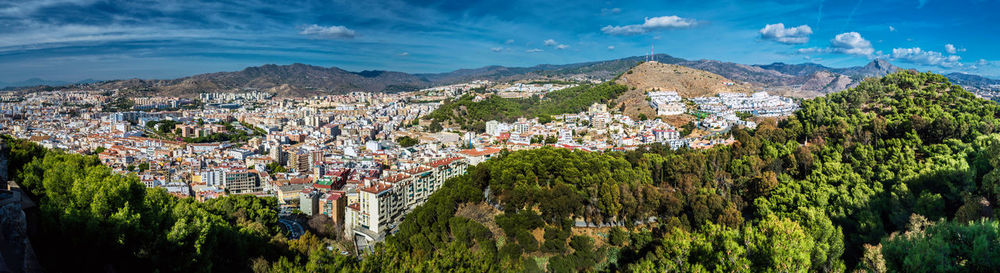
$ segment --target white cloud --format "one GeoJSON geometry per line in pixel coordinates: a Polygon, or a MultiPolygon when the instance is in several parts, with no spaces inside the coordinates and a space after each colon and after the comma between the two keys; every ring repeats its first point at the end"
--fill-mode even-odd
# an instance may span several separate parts
{"type": "Polygon", "coordinates": [[[862,55],[869,56],[873,54],[874,50],[870,42],[862,37],[858,32],[849,32],[836,35],[834,39],[830,41],[830,49],[835,52],[853,55],[862,55]]]}
{"type": "Polygon", "coordinates": [[[608,46],[608,50],[614,50],[615,48],[615,46],[611,45],[613,46],[608,46]]]}
{"type": "Polygon", "coordinates": [[[399,53],[398,56],[408,56],[411,54],[408,52],[401,52],[403,53],[399,53]]]}
{"type": "Polygon", "coordinates": [[[871,58],[882,54],[881,51],[876,52],[873,48],[870,41],[866,40],[858,32],[849,32],[836,35],[834,39],[830,40],[830,46],[826,48],[803,48],[798,50],[798,52],[807,54],[814,53],[837,53],[853,55],[864,56],[871,58]]]}
{"type": "Polygon", "coordinates": [[[760,30],[761,37],[765,39],[787,44],[801,44],[809,42],[809,36],[813,33],[811,29],[808,25],[802,25],[795,27],[786,28],[783,23],[778,23],[776,24],[769,24],[760,30]]]}
{"type": "Polygon", "coordinates": [[[603,8],[602,7],[601,12],[602,15],[617,14],[621,12],[621,9],[619,8],[603,8]]]}
{"type": "Polygon", "coordinates": [[[318,38],[331,39],[348,39],[356,37],[356,32],[344,26],[321,26],[314,24],[304,28],[299,34],[304,35],[310,36],[318,38]]]}
{"type": "Polygon", "coordinates": [[[963,52],[967,50],[964,48],[958,48],[956,47],[952,44],[946,44],[945,47],[945,51],[950,54],[955,54],[958,52],[963,52]]]}
{"type": "Polygon", "coordinates": [[[643,24],[618,26],[613,26],[609,25],[602,28],[602,32],[611,35],[633,35],[647,33],[647,32],[661,29],[676,28],[684,28],[693,26],[697,24],[695,20],[676,16],[659,16],[661,17],[645,18],[645,19],[643,24]]]}
{"type": "Polygon", "coordinates": [[[890,25],[889,28],[888,26],[890,32],[895,32],[896,30],[896,28],[895,27],[890,25]]]}
{"type": "Polygon", "coordinates": [[[564,49],[569,48],[569,46],[564,44],[561,44],[557,42],[553,39],[548,39],[544,41],[544,45],[546,46],[553,47],[557,49],[564,49]]]}
{"type": "Polygon", "coordinates": [[[494,47],[490,49],[493,52],[499,52],[503,51],[504,48],[502,47],[494,47]]]}
{"type": "Polygon", "coordinates": [[[507,39],[509,40],[506,40],[505,44],[512,44],[516,41],[512,39],[507,39]]]}
{"type": "Polygon", "coordinates": [[[528,52],[526,53],[532,53],[543,52],[544,50],[536,48],[532,48],[534,49],[529,49],[524,52],[528,52]]]}
{"type": "Polygon", "coordinates": [[[940,66],[945,68],[958,67],[963,65],[959,62],[962,57],[955,55],[950,55],[946,56],[939,52],[931,51],[925,51],[918,47],[912,48],[893,48],[891,56],[893,59],[920,65],[940,66]]]}

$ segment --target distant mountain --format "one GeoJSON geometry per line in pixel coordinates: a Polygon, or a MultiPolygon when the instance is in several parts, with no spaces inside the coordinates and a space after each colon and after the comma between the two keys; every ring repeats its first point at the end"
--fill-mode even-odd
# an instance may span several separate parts
{"type": "Polygon", "coordinates": [[[899,70],[901,69],[893,65],[887,61],[880,59],[876,59],[862,67],[853,67],[837,69],[832,69],[832,72],[834,72],[861,79],[868,77],[881,77],[899,70]]]}
{"type": "MultiPolygon", "coordinates": [[[[525,67],[488,66],[474,69],[462,69],[444,73],[429,73],[413,74],[380,70],[353,72],[334,67],[328,68],[304,64],[278,65],[271,64],[247,68],[240,71],[210,73],[175,79],[157,80],[132,79],[97,82],[91,81],[74,84],[33,79],[21,82],[1,84],[15,86],[23,90],[53,90],[52,86],[69,85],[62,88],[123,89],[137,95],[158,94],[180,96],[192,96],[204,92],[231,92],[250,89],[276,93],[283,97],[295,97],[353,92],[393,92],[415,90],[432,86],[464,82],[481,79],[497,81],[512,81],[543,78],[587,80],[611,80],[647,59],[644,55],[619,59],[558,65],[547,64],[525,67]],[[23,86],[42,86],[28,88],[23,86]]],[[[776,63],[761,65],[750,65],[712,60],[688,60],[664,54],[657,54],[652,57],[659,63],[678,65],[714,73],[735,82],[749,84],[755,88],[777,94],[801,97],[812,97],[853,87],[866,77],[879,77],[901,69],[884,60],[876,59],[864,66],[833,68],[813,63],[792,64],[776,63]]],[[[997,90],[999,86],[995,80],[967,74],[948,74],[949,79],[972,90],[997,90]]]]}
{"type": "Polygon", "coordinates": [[[981,76],[963,73],[956,73],[950,73],[945,75],[952,83],[960,85],[971,91],[1000,91],[1000,80],[996,79],[993,79],[981,76]]]}
{"type": "Polygon", "coordinates": [[[211,73],[170,80],[149,80],[135,79],[101,82],[92,86],[104,89],[132,89],[140,93],[155,92],[162,95],[189,96],[204,92],[233,91],[253,89],[276,93],[280,96],[296,97],[337,93],[382,91],[390,92],[399,91],[410,91],[429,86],[431,82],[422,77],[401,72],[383,71],[374,70],[370,71],[352,72],[333,67],[329,68],[296,63],[289,65],[277,65],[271,64],[255,67],[249,67],[240,71],[211,73]]]}
{"type": "Polygon", "coordinates": [[[795,76],[808,76],[821,71],[829,71],[833,69],[819,64],[812,63],[794,64],[787,64],[779,62],[766,65],[754,65],[762,69],[774,71],[785,74],[795,76]]]}
{"type": "MultiPolygon", "coordinates": [[[[447,84],[482,79],[498,81],[513,81],[534,78],[547,77],[609,80],[633,67],[645,59],[641,56],[634,56],[620,59],[559,65],[546,64],[529,67],[516,67],[490,66],[473,69],[462,69],[446,73],[428,74],[417,74],[437,84],[447,84]]],[[[662,54],[657,56],[664,61],[671,63],[684,60],[662,54]]]]}
{"type": "Polygon", "coordinates": [[[98,82],[92,79],[87,79],[75,82],[60,81],[56,81],[46,80],[38,78],[32,78],[26,80],[14,82],[0,82],[0,89],[11,89],[23,87],[44,86],[61,86],[79,84],[86,84],[98,82]]]}

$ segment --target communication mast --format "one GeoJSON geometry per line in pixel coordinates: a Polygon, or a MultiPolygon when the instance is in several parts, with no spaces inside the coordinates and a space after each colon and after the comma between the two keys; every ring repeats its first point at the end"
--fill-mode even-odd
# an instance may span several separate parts
{"type": "Polygon", "coordinates": [[[655,61],[655,56],[653,43],[651,40],[651,45],[649,55],[650,55],[650,59],[651,61],[655,61]]]}

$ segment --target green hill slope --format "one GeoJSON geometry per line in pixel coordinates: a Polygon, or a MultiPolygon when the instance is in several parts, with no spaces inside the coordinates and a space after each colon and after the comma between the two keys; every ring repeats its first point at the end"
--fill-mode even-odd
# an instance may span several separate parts
{"type": "Polygon", "coordinates": [[[485,121],[496,120],[511,122],[521,117],[532,118],[538,117],[543,121],[555,115],[582,112],[595,103],[607,103],[626,91],[627,87],[610,83],[596,85],[585,85],[549,92],[542,99],[537,96],[526,98],[507,98],[491,95],[480,101],[476,102],[473,95],[467,94],[454,100],[447,100],[436,110],[423,118],[439,123],[450,123],[467,130],[481,132],[485,131],[485,121]]]}

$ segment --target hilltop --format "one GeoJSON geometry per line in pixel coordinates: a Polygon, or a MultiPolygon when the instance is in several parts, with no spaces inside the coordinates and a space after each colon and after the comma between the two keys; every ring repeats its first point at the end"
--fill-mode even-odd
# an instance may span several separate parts
{"type": "Polygon", "coordinates": [[[682,97],[689,98],[715,95],[721,92],[748,93],[755,89],[750,84],[743,82],[738,83],[717,74],[706,71],[678,65],[660,63],[655,61],[641,63],[629,70],[615,82],[628,86],[636,91],[644,92],[649,91],[676,91],[682,97]]]}
{"type": "Polygon", "coordinates": [[[640,119],[641,116],[652,117],[656,116],[656,111],[648,104],[646,93],[650,91],[676,91],[681,97],[688,98],[714,95],[723,92],[746,93],[754,90],[753,86],[743,82],[737,83],[723,76],[703,70],[695,69],[679,65],[661,63],[656,61],[652,61],[639,64],[624,73],[616,82],[630,88],[616,99],[612,106],[634,119],[640,119]]]}

